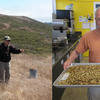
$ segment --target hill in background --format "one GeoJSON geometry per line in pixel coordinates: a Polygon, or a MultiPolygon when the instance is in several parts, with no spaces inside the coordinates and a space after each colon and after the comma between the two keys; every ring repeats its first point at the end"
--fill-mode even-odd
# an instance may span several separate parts
{"type": "Polygon", "coordinates": [[[42,23],[27,17],[23,16],[14,16],[0,15],[0,40],[1,42],[3,38],[6,34],[7,35],[11,36],[12,40],[12,44],[13,44],[19,48],[23,48],[26,50],[24,51],[28,53],[39,54],[46,54],[51,53],[51,32],[52,28],[51,30],[51,25],[45,24],[47,23],[42,23]]]}

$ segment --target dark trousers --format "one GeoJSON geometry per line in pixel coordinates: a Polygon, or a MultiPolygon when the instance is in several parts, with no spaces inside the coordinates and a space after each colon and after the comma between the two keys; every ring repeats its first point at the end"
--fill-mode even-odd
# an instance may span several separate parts
{"type": "Polygon", "coordinates": [[[5,63],[6,62],[0,62],[0,82],[8,82],[10,77],[9,66],[9,62],[5,63]]]}

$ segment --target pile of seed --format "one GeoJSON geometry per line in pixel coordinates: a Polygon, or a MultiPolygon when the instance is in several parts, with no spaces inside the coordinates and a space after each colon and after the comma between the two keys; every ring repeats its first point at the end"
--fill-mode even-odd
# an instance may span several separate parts
{"type": "Polygon", "coordinates": [[[69,72],[69,77],[65,80],[59,81],[59,83],[57,84],[62,85],[100,85],[100,65],[78,65],[80,66],[70,67],[67,71],[68,74],[69,72]]]}

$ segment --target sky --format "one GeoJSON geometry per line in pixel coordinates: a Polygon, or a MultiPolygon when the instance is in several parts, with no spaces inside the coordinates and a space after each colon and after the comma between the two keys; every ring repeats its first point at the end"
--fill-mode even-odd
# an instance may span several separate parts
{"type": "Polygon", "coordinates": [[[1,0],[0,3],[0,14],[19,16],[25,16],[29,17],[33,19],[35,19],[42,22],[51,22],[52,20],[52,0],[1,0]]]}

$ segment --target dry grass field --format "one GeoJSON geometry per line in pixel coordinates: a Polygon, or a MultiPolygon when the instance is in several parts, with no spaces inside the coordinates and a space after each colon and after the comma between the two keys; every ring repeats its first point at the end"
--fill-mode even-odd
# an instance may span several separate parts
{"type": "Polygon", "coordinates": [[[52,98],[52,87],[51,89],[52,85],[52,78],[51,73],[52,75],[52,68],[51,70],[52,66],[51,68],[52,64],[51,62],[52,60],[51,55],[47,57],[35,56],[37,55],[18,54],[20,55],[12,55],[11,66],[11,77],[9,83],[9,84],[5,85],[7,84],[0,84],[0,100],[51,100],[52,98]],[[29,74],[29,70],[30,68],[35,69],[36,69],[38,74],[37,78],[29,78],[30,72],[29,74]]]}

